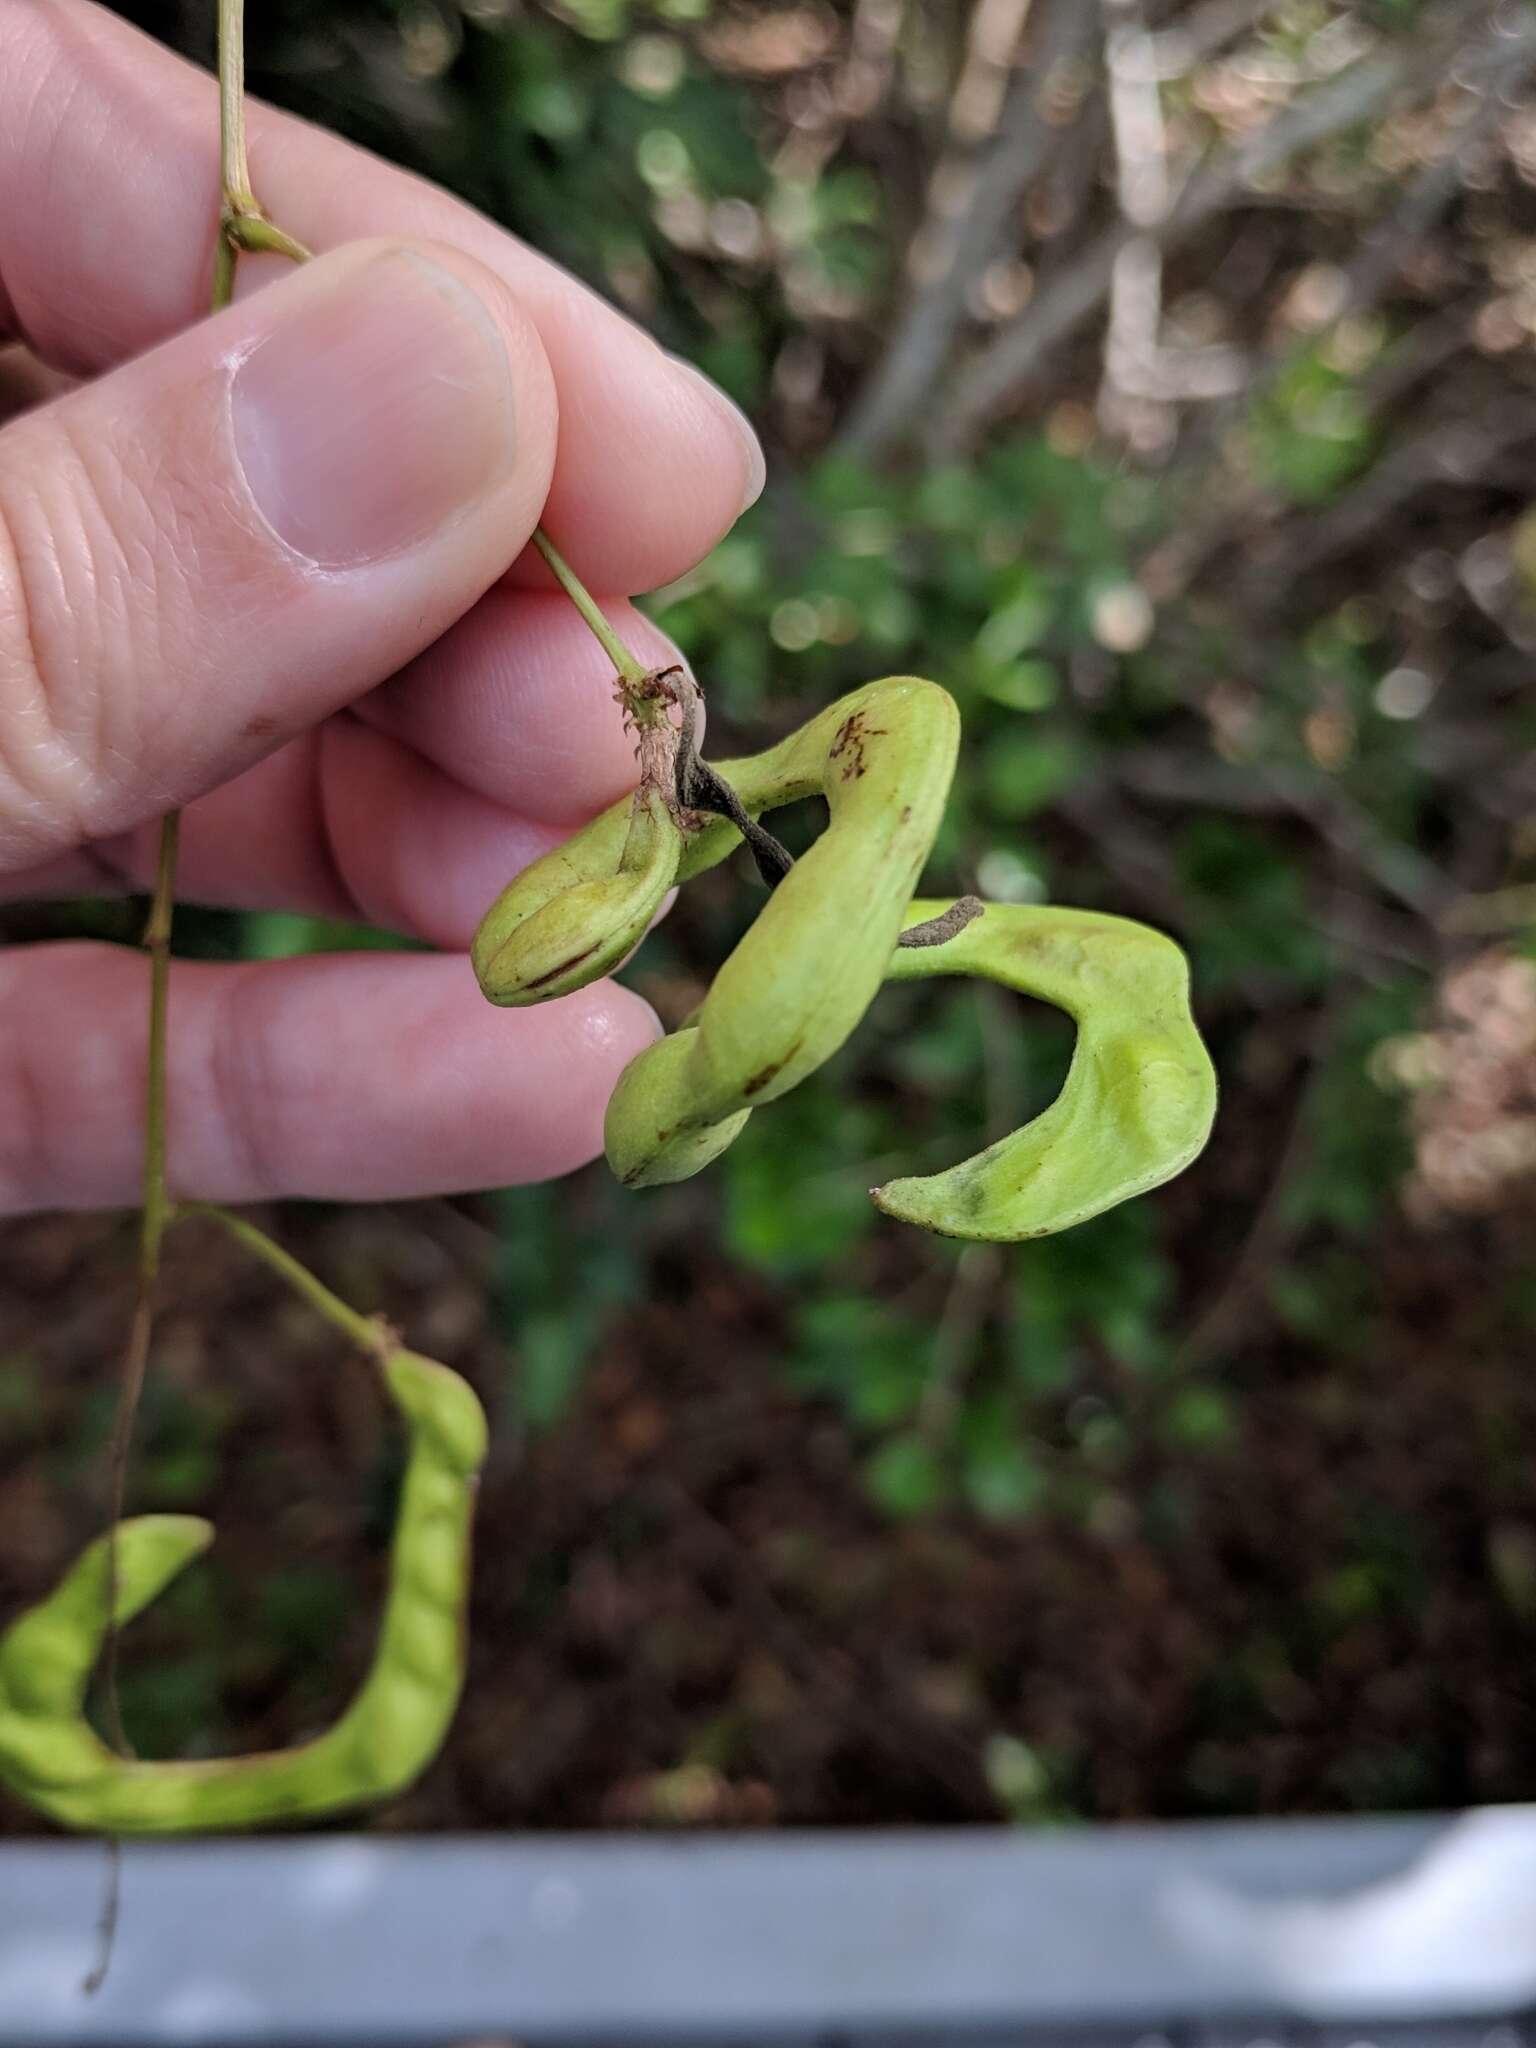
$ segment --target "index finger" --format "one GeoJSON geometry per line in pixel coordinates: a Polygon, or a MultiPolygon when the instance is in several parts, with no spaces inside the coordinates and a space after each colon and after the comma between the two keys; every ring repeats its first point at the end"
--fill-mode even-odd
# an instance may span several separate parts
{"type": "MultiPolygon", "coordinates": [[[[0,334],[20,334],[47,363],[79,374],[99,371],[184,329],[206,311],[219,191],[215,81],[87,0],[0,0],[0,334]]],[[[299,120],[253,103],[248,114],[253,182],[269,215],[312,249],[381,234],[434,238],[471,254],[503,278],[535,325],[551,366],[561,410],[560,438],[544,522],[586,581],[602,596],[638,594],[681,574],[707,551],[762,488],[762,458],[747,422],[721,393],[567,273],[443,191],[299,120]]],[[[520,579],[543,581],[542,566],[522,564],[520,579]]]]}

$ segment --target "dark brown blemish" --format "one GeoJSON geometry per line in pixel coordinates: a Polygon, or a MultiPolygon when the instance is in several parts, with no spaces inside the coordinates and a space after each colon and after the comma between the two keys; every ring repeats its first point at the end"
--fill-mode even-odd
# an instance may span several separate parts
{"type": "Polygon", "coordinates": [[[767,1065],[744,1084],[743,1095],[750,1098],[768,1086],[799,1052],[804,1042],[803,1036],[780,1057],[767,1065]]]}
{"type": "Polygon", "coordinates": [[[244,736],[255,739],[263,739],[274,736],[279,731],[279,720],[268,714],[258,713],[248,720],[243,729],[244,736]]]}
{"type": "Polygon", "coordinates": [[[599,944],[593,944],[541,975],[525,983],[523,988],[529,992],[539,989],[578,968],[599,950],[599,944]]]}
{"type": "Polygon", "coordinates": [[[866,773],[865,742],[877,736],[884,736],[888,729],[869,727],[866,712],[857,711],[847,717],[840,728],[829,751],[829,759],[842,760],[842,780],[847,781],[860,778],[866,773]]]}

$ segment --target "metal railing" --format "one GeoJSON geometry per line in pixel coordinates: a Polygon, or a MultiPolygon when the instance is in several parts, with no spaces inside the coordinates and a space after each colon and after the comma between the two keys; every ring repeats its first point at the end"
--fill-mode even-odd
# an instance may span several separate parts
{"type": "Polygon", "coordinates": [[[75,1841],[0,1845],[0,2042],[11,2048],[368,2044],[421,2048],[456,2042],[769,2048],[961,2048],[1105,2048],[1219,2048],[1304,2041],[1312,2048],[1536,2048],[1536,1807],[1487,1809],[1447,1818],[1196,1824],[1034,1833],[986,1830],[754,1836],[323,1837],[126,1846],[118,1949],[105,1990],[88,2000],[78,1988],[94,1958],[103,1866],[100,1846],[75,1841]]]}

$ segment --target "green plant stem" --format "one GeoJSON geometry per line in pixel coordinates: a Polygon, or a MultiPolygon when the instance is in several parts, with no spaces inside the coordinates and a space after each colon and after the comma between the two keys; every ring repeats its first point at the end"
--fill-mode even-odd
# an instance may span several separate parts
{"type": "Polygon", "coordinates": [[[149,1037],[146,1085],[145,1144],[140,1262],[141,1285],[151,1291],[158,1276],[158,1252],[167,1217],[166,1169],[167,1135],[167,1029],[170,950],[174,904],[174,889],[180,837],[180,811],[169,814],[161,825],[154,891],[143,943],[149,955],[151,975],[149,1037]]]}
{"type": "MultiPolygon", "coordinates": [[[[134,1307],[120,1377],[120,1390],[110,1449],[110,1514],[106,1573],[108,1618],[104,1647],[105,1710],[111,1741],[124,1755],[130,1752],[118,1694],[118,1565],[115,1530],[124,1516],[131,1445],[145,1384],[154,1320],[162,1243],[170,1212],[167,1188],[167,1058],[170,956],[181,814],[174,810],[162,820],[151,906],[142,942],[151,966],[144,1106],[144,1136],[137,1278],[134,1307]]],[[[225,218],[251,200],[243,121],[243,0],[220,0],[219,51],[222,180],[225,218]]],[[[216,312],[231,302],[236,250],[221,226],[210,302],[216,312]]],[[[116,1908],[110,1904],[103,1930],[108,1953],[116,1908]]]]}
{"type": "Polygon", "coordinates": [[[242,213],[225,216],[224,238],[236,252],[276,254],[300,264],[311,259],[313,252],[262,215],[242,213]]]}
{"type": "MultiPolygon", "coordinates": [[[[120,1577],[117,1529],[124,1516],[132,1441],[145,1384],[154,1323],[162,1244],[170,1213],[167,1189],[167,1054],[170,956],[180,825],[180,810],[169,813],[161,823],[154,888],[143,943],[150,961],[150,998],[146,1064],[143,1162],[137,1282],[110,1449],[110,1513],[106,1549],[106,1626],[103,1645],[104,1709],[110,1741],[122,1755],[132,1754],[122,1716],[118,1682],[120,1577]]],[[[238,247],[229,230],[232,221],[259,212],[250,183],[244,120],[243,0],[219,0],[218,61],[220,107],[221,219],[214,254],[211,311],[223,310],[232,300],[238,247]]],[[[118,1839],[109,1836],[107,1882],[100,1921],[98,1960],[82,1982],[83,1994],[94,1997],[105,1983],[114,1950],[121,1898],[121,1860],[118,1839]]]]}
{"type": "Polygon", "coordinates": [[[169,1212],[166,1185],[167,1119],[167,1029],[170,951],[180,814],[174,811],[162,821],[153,898],[142,942],[150,963],[150,995],[144,1107],[144,1141],[137,1277],[133,1313],[120,1376],[120,1390],[109,1453],[110,1493],[106,1581],[109,1616],[104,1646],[105,1709],[111,1741],[122,1754],[131,1753],[121,1713],[117,1681],[119,1634],[117,1623],[118,1589],[115,1531],[124,1514],[132,1438],[145,1384],[158,1285],[161,1248],[169,1212]]]}
{"type": "Polygon", "coordinates": [[[371,1356],[382,1357],[390,1347],[390,1333],[380,1319],[363,1315],[341,1300],[298,1260],[247,1219],[213,1204],[190,1202],[177,1204],[168,1217],[171,1223],[200,1218],[214,1222],[281,1277],[298,1294],[353,1343],[371,1356]]]}
{"type": "Polygon", "coordinates": [[[598,605],[541,526],[535,529],[533,542],[581,616],[607,653],[624,683],[634,689],[644,684],[649,672],[617,634],[598,605]]]}
{"type": "Polygon", "coordinates": [[[221,180],[225,216],[260,216],[261,210],[252,190],[247,153],[244,100],[245,90],[244,39],[243,34],[244,0],[219,0],[217,40],[217,54],[220,100],[221,180]]]}
{"type": "MultiPolygon", "coordinates": [[[[624,702],[635,724],[651,723],[658,715],[652,700],[640,694],[650,672],[616,632],[603,611],[541,526],[532,534],[534,544],[578,612],[606,652],[625,688],[624,702]]],[[[250,211],[227,206],[220,238],[218,262],[232,283],[236,254],[245,252],[278,254],[298,264],[310,260],[314,252],[262,215],[253,197],[250,211]]],[[[225,4],[238,16],[241,0],[225,0],[225,4]]],[[[244,165],[242,137],[240,167],[244,165]]]]}

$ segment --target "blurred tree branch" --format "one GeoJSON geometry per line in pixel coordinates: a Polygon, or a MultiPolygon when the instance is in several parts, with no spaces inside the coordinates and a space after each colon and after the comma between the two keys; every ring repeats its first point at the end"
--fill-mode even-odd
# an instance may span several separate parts
{"type": "Polygon", "coordinates": [[[1064,74],[1086,57],[1098,27],[1094,8],[1083,0],[1033,0],[1034,53],[1028,66],[1015,71],[996,134],[979,159],[954,131],[959,124],[951,114],[952,145],[930,179],[929,213],[913,246],[921,271],[892,338],[843,431],[843,450],[873,459],[889,451],[910,426],[915,411],[928,401],[966,316],[971,291],[1003,247],[1019,199],[1048,162],[1064,131],[1052,108],[1064,74]],[[970,188],[964,204],[955,204],[956,187],[970,188]]]}
{"type": "MultiPolygon", "coordinates": [[[[1437,88],[1479,24],[1486,33],[1490,11],[1481,4],[1456,6],[1436,32],[1359,59],[1338,77],[1308,91],[1244,142],[1216,149],[1193,175],[1154,236],[1164,257],[1245,197],[1252,185],[1300,152],[1437,88]]],[[[1122,219],[1104,231],[958,374],[950,400],[938,409],[929,438],[931,452],[943,456],[966,448],[993,414],[1011,400],[1056,347],[1073,335],[1108,302],[1123,251],[1141,230],[1122,219]]],[[[1506,53],[1512,41],[1536,40],[1536,11],[1522,6],[1517,30],[1506,27],[1492,39],[1506,53]]]]}

